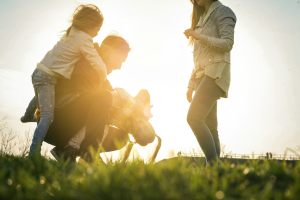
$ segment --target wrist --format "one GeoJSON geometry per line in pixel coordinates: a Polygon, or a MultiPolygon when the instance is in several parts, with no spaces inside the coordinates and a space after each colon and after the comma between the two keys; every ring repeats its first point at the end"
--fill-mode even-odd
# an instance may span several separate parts
{"type": "Polygon", "coordinates": [[[196,40],[200,40],[201,39],[201,35],[196,33],[195,34],[194,40],[195,39],[196,40]]]}

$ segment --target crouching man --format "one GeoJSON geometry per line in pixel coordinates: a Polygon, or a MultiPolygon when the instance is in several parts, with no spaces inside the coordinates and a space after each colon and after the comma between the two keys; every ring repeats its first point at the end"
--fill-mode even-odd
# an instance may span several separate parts
{"type": "MultiPolygon", "coordinates": [[[[143,90],[132,100],[124,98],[120,93],[113,89],[108,80],[101,86],[99,86],[100,81],[96,72],[85,59],[81,59],[76,65],[70,80],[59,80],[56,86],[56,99],[54,121],[50,127],[44,141],[55,146],[52,152],[59,160],[62,152],[66,159],[69,159],[74,162],[77,155],[81,156],[88,162],[93,162],[92,151],[96,152],[101,144],[106,151],[110,151],[119,149],[113,144],[118,143],[125,143],[129,140],[128,133],[132,134],[135,138],[136,142],[144,146],[154,141],[155,137],[155,132],[151,125],[147,120],[144,111],[149,110],[150,102],[150,97],[147,91],[143,90]]],[[[122,65],[126,60],[131,49],[125,39],[116,35],[109,35],[103,41],[100,47],[95,43],[95,47],[106,65],[108,74],[115,70],[120,69],[122,65]]]]}

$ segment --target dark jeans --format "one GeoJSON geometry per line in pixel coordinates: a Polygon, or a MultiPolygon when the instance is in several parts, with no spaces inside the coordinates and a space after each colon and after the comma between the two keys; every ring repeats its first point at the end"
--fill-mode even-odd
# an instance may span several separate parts
{"type": "Polygon", "coordinates": [[[223,95],[223,91],[217,84],[216,86],[215,80],[207,76],[204,76],[196,80],[195,93],[189,109],[187,117],[187,121],[195,135],[201,148],[205,154],[207,163],[217,160],[220,155],[220,143],[218,133],[217,107],[217,100],[223,95]]]}
{"type": "MultiPolygon", "coordinates": [[[[57,82],[57,78],[37,69],[36,68],[32,75],[32,82],[34,87],[35,93],[41,114],[40,121],[35,130],[30,148],[30,154],[36,151],[40,152],[41,146],[43,142],[48,130],[54,119],[55,96],[55,86],[57,82]]],[[[35,99],[33,99],[30,103],[27,109],[28,113],[24,115],[31,115],[35,105],[37,106],[35,99]]]]}
{"type": "Polygon", "coordinates": [[[85,94],[69,105],[63,108],[56,109],[54,114],[55,120],[49,128],[48,132],[45,138],[45,142],[57,146],[58,148],[62,148],[66,146],[71,138],[75,135],[86,125],[86,131],[85,138],[81,145],[81,149],[86,149],[90,146],[97,150],[99,143],[102,139],[104,132],[104,128],[109,119],[109,112],[111,107],[112,101],[112,96],[110,91],[106,90],[98,90],[100,91],[85,94]]]}

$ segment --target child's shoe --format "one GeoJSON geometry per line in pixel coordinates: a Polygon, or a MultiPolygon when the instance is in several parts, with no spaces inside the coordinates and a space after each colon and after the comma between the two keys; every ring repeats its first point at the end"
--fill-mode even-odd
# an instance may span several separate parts
{"type": "Polygon", "coordinates": [[[30,119],[25,117],[26,116],[22,116],[20,119],[21,122],[24,123],[33,122],[37,122],[37,119],[34,115],[34,117],[30,119]]]}

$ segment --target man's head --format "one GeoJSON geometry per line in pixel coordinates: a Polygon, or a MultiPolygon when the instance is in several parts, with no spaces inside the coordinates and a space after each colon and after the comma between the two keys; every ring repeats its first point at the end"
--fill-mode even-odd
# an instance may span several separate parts
{"type": "Polygon", "coordinates": [[[95,47],[106,65],[108,74],[110,74],[113,70],[117,70],[121,69],[122,64],[126,61],[128,54],[131,50],[129,46],[129,45],[125,39],[119,36],[115,35],[108,35],[103,41],[100,47],[98,47],[98,44],[94,44],[97,45],[95,47]]]}

